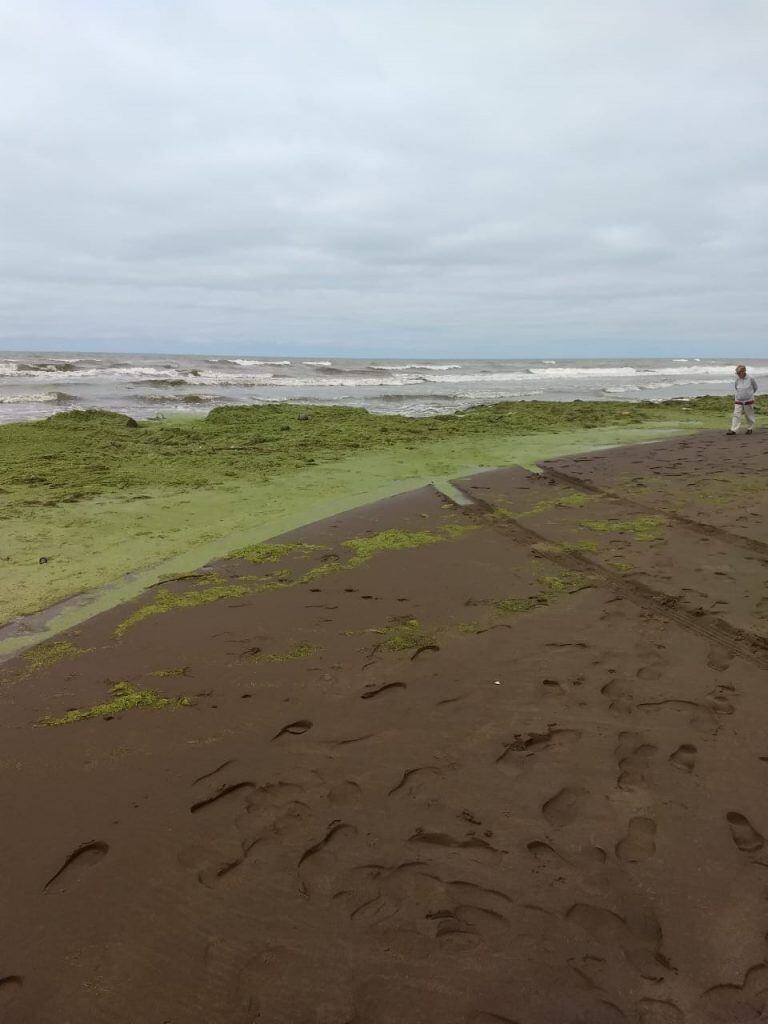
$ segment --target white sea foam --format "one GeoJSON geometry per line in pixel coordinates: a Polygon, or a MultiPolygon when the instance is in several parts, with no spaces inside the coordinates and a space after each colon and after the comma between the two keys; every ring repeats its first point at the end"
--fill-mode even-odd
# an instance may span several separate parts
{"type": "Polygon", "coordinates": [[[406,364],[370,364],[370,369],[397,372],[415,369],[429,371],[444,371],[462,368],[462,364],[459,364],[410,363],[406,364]]]}
{"type": "Polygon", "coordinates": [[[225,361],[242,366],[257,366],[261,365],[268,366],[288,366],[292,365],[292,360],[265,360],[238,358],[225,361]]]}
{"type": "Polygon", "coordinates": [[[5,396],[0,395],[0,404],[16,405],[44,403],[63,403],[76,400],[74,396],[68,395],[61,392],[51,391],[47,392],[22,393],[5,396]]]}
{"type": "Polygon", "coordinates": [[[303,361],[302,365],[308,366],[321,367],[330,367],[334,364],[330,361],[324,360],[319,360],[315,361],[307,360],[308,361],[303,361]]]}

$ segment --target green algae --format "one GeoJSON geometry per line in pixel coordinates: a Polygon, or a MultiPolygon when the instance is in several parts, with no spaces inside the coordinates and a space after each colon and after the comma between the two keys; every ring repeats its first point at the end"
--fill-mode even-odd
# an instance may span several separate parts
{"type": "Polygon", "coordinates": [[[591,501],[595,500],[598,495],[582,492],[574,492],[556,497],[543,499],[535,504],[532,508],[517,514],[518,518],[526,516],[534,515],[549,511],[557,507],[566,507],[582,508],[591,501]]]}
{"type": "Polygon", "coordinates": [[[302,543],[263,543],[249,546],[232,553],[231,558],[239,557],[255,563],[275,562],[291,554],[307,556],[317,551],[326,550],[325,546],[302,543]]]}
{"type": "Polygon", "coordinates": [[[392,652],[399,652],[431,645],[435,643],[434,635],[426,631],[418,620],[414,618],[392,618],[384,628],[368,630],[371,632],[380,634],[382,638],[376,646],[392,652]]]}
{"type": "Polygon", "coordinates": [[[584,540],[584,541],[563,542],[559,543],[545,542],[536,545],[536,549],[542,553],[553,554],[569,554],[592,553],[597,552],[598,548],[598,544],[593,541],[584,540]]]}
{"type": "Polygon", "coordinates": [[[661,538],[661,530],[666,524],[666,520],[659,516],[640,516],[633,519],[625,520],[602,520],[582,521],[580,525],[596,532],[607,533],[629,533],[634,539],[644,542],[653,541],[661,538]]]}
{"type": "Polygon", "coordinates": [[[142,708],[159,709],[169,707],[189,706],[190,702],[188,698],[175,699],[164,697],[154,690],[143,690],[133,686],[127,682],[118,682],[109,689],[113,696],[112,700],[91,707],[71,710],[61,717],[47,716],[41,724],[52,726],[66,725],[93,718],[115,715],[127,711],[142,708]]]}
{"type": "Polygon", "coordinates": [[[598,495],[581,492],[575,492],[575,493],[563,496],[555,502],[556,506],[563,507],[574,507],[579,508],[583,507],[591,501],[595,500],[598,495]]]}
{"type": "Polygon", "coordinates": [[[503,599],[493,602],[493,607],[503,614],[515,614],[528,611],[540,606],[547,602],[540,596],[533,598],[511,598],[503,599]]]}
{"type": "Polygon", "coordinates": [[[163,589],[158,591],[153,602],[141,606],[115,628],[113,635],[117,638],[122,637],[127,631],[138,623],[151,616],[184,608],[192,608],[226,599],[246,596],[252,592],[250,587],[240,584],[229,584],[227,585],[215,585],[204,588],[195,588],[181,593],[163,589]]]}
{"type": "Polygon", "coordinates": [[[275,663],[282,663],[311,657],[320,652],[322,648],[316,645],[308,644],[297,644],[281,654],[263,654],[259,653],[253,656],[251,660],[262,662],[275,663]]]}
{"type": "Polygon", "coordinates": [[[189,672],[189,667],[187,666],[155,670],[150,673],[151,677],[168,678],[186,677],[189,672]]]}
{"type": "Polygon", "coordinates": [[[539,577],[540,583],[548,590],[554,593],[574,593],[580,590],[589,588],[594,586],[594,579],[588,574],[575,571],[566,570],[558,574],[546,575],[539,577]]]}
{"type": "MultiPolygon", "coordinates": [[[[204,419],[190,416],[129,426],[127,418],[114,414],[61,414],[44,421],[0,426],[0,514],[4,537],[4,587],[0,597],[0,624],[117,580],[112,590],[96,594],[89,606],[63,608],[45,627],[49,634],[74,626],[89,615],[135,596],[164,574],[186,572],[212,559],[329,515],[440,479],[464,476],[483,467],[517,463],[533,468],[539,460],[617,444],[641,441],[712,425],[725,414],[723,403],[716,399],[686,403],[503,403],[439,417],[372,416],[365,411],[280,405],[218,409],[204,419]]],[[[0,652],[19,650],[37,638],[31,635],[0,641],[0,652]]]]}
{"type": "Polygon", "coordinates": [[[38,505],[42,501],[79,501],[88,496],[157,486],[187,489],[227,482],[229,477],[259,480],[304,466],[308,458],[331,462],[350,452],[468,437],[505,437],[627,424],[629,411],[633,423],[653,424],[688,418],[704,407],[695,401],[683,406],[678,403],[511,402],[478,407],[450,415],[429,417],[373,416],[364,410],[275,404],[218,408],[203,418],[143,422],[139,429],[127,429],[128,417],[102,413],[61,413],[40,422],[7,424],[0,427],[0,460],[6,509],[38,505]]]}
{"type": "Polygon", "coordinates": [[[81,648],[68,641],[60,641],[47,644],[40,645],[31,649],[24,654],[24,660],[29,670],[34,670],[49,667],[65,659],[71,658],[83,653],[87,653],[91,648],[81,648]]]}
{"type": "MultiPolygon", "coordinates": [[[[367,537],[353,538],[342,543],[354,552],[348,561],[328,560],[295,578],[288,569],[283,569],[267,578],[261,577],[254,578],[244,577],[237,583],[228,583],[218,576],[211,574],[201,575],[199,586],[181,593],[163,589],[157,592],[152,602],[142,605],[115,628],[113,635],[119,638],[135,625],[149,617],[183,608],[196,607],[226,598],[247,596],[307,584],[327,575],[359,566],[382,552],[407,549],[454,539],[478,527],[474,525],[446,524],[439,532],[387,530],[367,537]]],[[[306,557],[318,551],[328,551],[324,545],[296,544],[261,544],[235,552],[234,557],[242,557],[258,563],[273,562],[293,554],[306,557]]]]}
{"type": "Polygon", "coordinates": [[[394,529],[384,531],[368,536],[350,539],[343,542],[343,546],[351,548],[354,554],[345,567],[352,567],[360,565],[377,555],[383,552],[410,549],[442,542],[460,537],[471,530],[476,529],[476,525],[466,525],[452,523],[444,525],[439,532],[425,531],[417,531],[411,532],[394,529]]]}

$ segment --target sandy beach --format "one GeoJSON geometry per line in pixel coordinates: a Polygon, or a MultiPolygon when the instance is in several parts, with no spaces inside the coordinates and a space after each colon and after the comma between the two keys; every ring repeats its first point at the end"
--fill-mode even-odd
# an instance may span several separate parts
{"type": "Polygon", "coordinates": [[[251,544],[104,612],[1,666],[2,807],[1,863],[0,1006],[7,1024],[160,1024],[561,1024],[727,1024],[758,1021],[768,1012],[765,890],[768,622],[765,592],[766,454],[762,436],[726,438],[722,430],[541,461],[540,472],[519,466],[454,477],[456,502],[429,485],[251,544]]]}

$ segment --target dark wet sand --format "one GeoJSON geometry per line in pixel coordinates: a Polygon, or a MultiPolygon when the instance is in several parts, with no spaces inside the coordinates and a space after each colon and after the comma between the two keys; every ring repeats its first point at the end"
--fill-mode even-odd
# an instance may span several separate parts
{"type": "MultiPolygon", "coordinates": [[[[768,1019],[768,698],[768,497],[765,434],[749,438],[706,435],[549,462],[541,477],[511,467],[458,482],[474,503],[461,509],[428,488],[329,520],[280,539],[319,546],[258,565],[237,558],[215,564],[219,601],[149,615],[115,638],[115,628],[165,588],[99,616],[62,640],[79,647],[46,668],[24,658],[3,667],[0,695],[0,1019],[5,1024],[259,1024],[743,1024],[768,1019]],[[191,701],[187,706],[137,709],[54,727],[40,721],[111,700],[110,687],[121,681],[191,701]],[[354,567],[346,541],[389,530],[440,535],[441,541],[376,554],[354,567]]],[[[180,596],[213,586],[202,574],[165,587],[180,596]]]]}

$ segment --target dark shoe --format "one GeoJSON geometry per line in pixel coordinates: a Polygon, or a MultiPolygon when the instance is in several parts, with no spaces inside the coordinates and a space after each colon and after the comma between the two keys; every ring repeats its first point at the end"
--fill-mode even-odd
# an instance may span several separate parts
{"type": "Polygon", "coordinates": [[[735,431],[731,430],[729,430],[726,432],[727,436],[731,436],[735,435],[735,431]]]}
{"type": "Polygon", "coordinates": [[[753,430],[752,429],[748,429],[746,432],[747,435],[751,435],[753,432],[753,430]]]}

